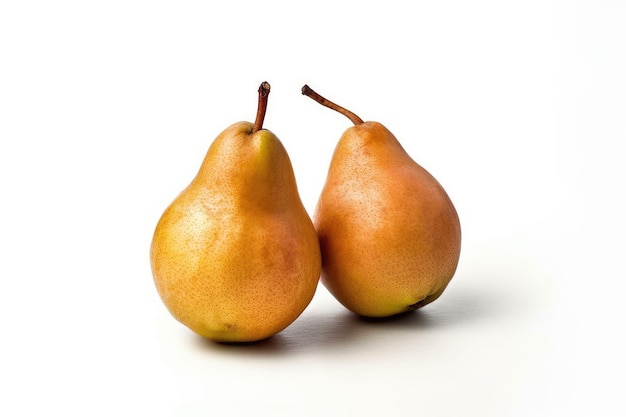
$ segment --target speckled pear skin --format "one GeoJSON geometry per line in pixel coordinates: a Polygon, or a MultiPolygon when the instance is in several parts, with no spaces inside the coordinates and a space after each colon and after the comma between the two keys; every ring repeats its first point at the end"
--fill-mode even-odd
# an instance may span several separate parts
{"type": "Polygon", "coordinates": [[[200,335],[216,341],[231,342],[249,342],[265,339],[283,330],[301,314],[313,297],[320,276],[321,262],[319,245],[314,227],[300,199],[292,166],[286,151],[276,136],[266,129],[252,133],[253,123],[238,122],[224,130],[211,145],[196,177],[165,211],[156,226],[150,252],[151,266],[156,287],[164,303],[174,317],[200,335]]]}
{"type": "Polygon", "coordinates": [[[454,206],[446,192],[436,179],[409,156],[393,134],[378,122],[363,122],[347,129],[340,139],[333,154],[326,181],[314,215],[314,222],[319,236],[323,263],[321,281],[344,306],[358,315],[369,317],[387,317],[422,307],[438,298],[454,275],[460,257],[461,233],[459,218],[454,206]]]}

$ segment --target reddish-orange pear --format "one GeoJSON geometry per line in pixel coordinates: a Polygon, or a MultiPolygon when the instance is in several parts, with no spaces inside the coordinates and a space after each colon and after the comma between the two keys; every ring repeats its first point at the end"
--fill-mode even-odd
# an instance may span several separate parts
{"type": "Polygon", "coordinates": [[[155,285],[164,303],[175,318],[200,335],[216,341],[247,342],[268,338],[287,327],[299,316],[312,299],[319,279],[321,263],[318,239],[313,225],[300,199],[291,163],[285,148],[274,134],[262,127],[270,85],[264,82],[259,89],[259,106],[255,123],[238,122],[225,129],[212,143],[195,178],[164,212],[156,227],[151,246],[150,257],[155,285]]]}
{"type": "Polygon", "coordinates": [[[440,296],[454,275],[459,261],[461,244],[461,228],[456,210],[445,190],[434,177],[411,158],[391,132],[378,122],[365,122],[353,113],[321,96],[305,85],[301,93],[347,116],[355,124],[343,133],[333,154],[326,180],[314,216],[314,223],[319,237],[322,255],[322,282],[339,302],[356,314],[368,317],[386,317],[423,307],[440,296]]]}

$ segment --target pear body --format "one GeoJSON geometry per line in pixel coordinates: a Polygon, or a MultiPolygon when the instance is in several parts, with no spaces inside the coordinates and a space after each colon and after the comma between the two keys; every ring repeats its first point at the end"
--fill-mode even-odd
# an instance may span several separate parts
{"type": "Polygon", "coordinates": [[[163,213],[154,232],[150,253],[154,282],[164,303],[174,317],[200,335],[216,341],[233,342],[249,342],[267,338],[284,329],[299,316],[312,299],[320,276],[321,260],[318,240],[313,224],[300,199],[291,163],[283,146],[276,136],[265,129],[252,133],[252,123],[239,122],[224,130],[211,145],[196,177],[163,213]]]}
{"type": "Polygon", "coordinates": [[[455,273],[460,254],[461,242],[460,222],[454,206],[446,192],[434,177],[411,158],[391,132],[378,122],[364,122],[346,130],[337,144],[314,216],[314,222],[319,236],[323,263],[321,281],[344,306],[358,315],[370,317],[385,317],[420,308],[439,297],[455,273]]]}

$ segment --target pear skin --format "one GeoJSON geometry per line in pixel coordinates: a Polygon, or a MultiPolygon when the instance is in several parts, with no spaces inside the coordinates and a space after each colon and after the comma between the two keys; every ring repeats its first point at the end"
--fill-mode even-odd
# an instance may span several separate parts
{"type": "Polygon", "coordinates": [[[359,315],[369,317],[386,317],[423,307],[438,298],[443,292],[455,273],[459,261],[461,245],[461,229],[458,215],[452,202],[444,189],[434,177],[410,157],[393,134],[379,122],[364,122],[350,112],[355,126],[348,128],[340,138],[332,157],[327,177],[314,214],[314,221],[319,237],[323,261],[321,281],[333,296],[348,309],[359,315]]]}
{"type": "Polygon", "coordinates": [[[290,325],[303,311],[313,298],[320,277],[321,261],[318,239],[313,224],[300,199],[292,166],[286,150],[276,136],[266,129],[256,130],[251,122],[238,122],[225,129],[212,143],[195,178],[164,212],[155,229],[150,252],[151,263],[155,285],[165,305],[176,319],[200,335],[212,340],[227,342],[249,342],[268,338],[290,325]]]}

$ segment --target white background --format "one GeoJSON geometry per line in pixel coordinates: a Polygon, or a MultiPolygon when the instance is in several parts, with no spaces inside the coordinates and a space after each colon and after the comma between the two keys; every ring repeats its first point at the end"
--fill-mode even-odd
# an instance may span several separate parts
{"type": "Polygon", "coordinates": [[[624,147],[626,136],[626,3],[618,1],[348,1],[282,2],[259,2],[142,1],[74,2],[5,1],[0,4],[0,365],[0,415],[163,416],[234,415],[625,416],[626,367],[624,333],[625,301],[624,147]],[[334,146],[349,121],[299,94],[304,83],[367,119],[380,121],[393,131],[412,156],[438,178],[455,202],[463,225],[463,251],[457,274],[441,299],[416,314],[383,323],[365,323],[346,311],[320,286],[311,305],[293,325],[269,341],[249,346],[225,346],[203,341],[173,319],[162,304],[153,285],[148,256],[153,229],[163,210],[194,176],[212,139],[231,122],[254,119],[257,87],[263,79],[273,84],[265,126],[279,136],[291,156],[303,201],[312,213],[334,146]]]}

